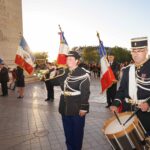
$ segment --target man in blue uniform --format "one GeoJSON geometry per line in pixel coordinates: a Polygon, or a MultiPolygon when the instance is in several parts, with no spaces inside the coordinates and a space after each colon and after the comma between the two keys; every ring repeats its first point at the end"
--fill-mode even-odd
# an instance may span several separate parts
{"type": "Polygon", "coordinates": [[[142,38],[137,38],[131,39],[131,45],[132,49],[131,50],[131,54],[134,61],[134,64],[128,66],[124,69],[123,70],[123,74],[120,86],[116,94],[116,96],[113,104],[114,105],[109,108],[113,111],[117,111],[119,106],[125,102],[126,100],[126,104],[124,110],[127,111],[133,111],[136,109],[140,109],[137,113],[137,115],[142,124],[148,133],[150,133],[150,60],[148,57],[148,41],[146,37],[140,37],[142,38]]]}
{"type": "Polygon", "coordinates": [[[88,72],[84,69],[80,67],[78,67],[78,64],[80,56],[76,51],[70,51],[67,56],[67,68],[65,69],[58,69],[57,72],[57,76],[53,79],[50,80],[53,85],[60,85],[62,91],[61,93],[59,107],[59,111],[62,117],[62,121],[66,139],[67,150],[81,150],[82,146],[84,131],[85,121],[85,117],[86,115],[89,111],[89,102],[88,102],[90,94],[90,77],[88,72]]]}

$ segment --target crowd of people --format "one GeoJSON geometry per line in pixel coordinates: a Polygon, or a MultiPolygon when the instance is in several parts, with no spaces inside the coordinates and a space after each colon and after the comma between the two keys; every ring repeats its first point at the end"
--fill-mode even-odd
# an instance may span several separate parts
{"type": "Polygon", "coordinates": [[[18,94],[17,98],[19,98],[19,99],[24,97],[24,90],[25,84],[24,75],[24,71],[21,67],[17,66],[17,67],[12,69],[12,70],[5,65],[3,60],[1,58],[0,61],[0,75],[1,91],[2,94],[0,95],[4,97],[7,96],[8,96],[9,92],[8,93],[8,89],[13,90],[15,90],[17,86],[17,94],[18,94]]]}
{"type": "MultiPolygon", "coordinates": [[[[59,111],[61,115],[64,132],[65,133],[67,149],[70,150],[81,150],[83,141],[85,121],[86,114],[89,112],[89,102],[88,102],[90,94],[90,76],[96,78],[100,78],[101,69],[100,65],[94,64],[86,64],[80,61],[80,55],[75,51],[70,51],[67,55],[67,67],[65,68],[62,67],[58,68],[55,64],[47,62],[46,64],[47,72],[43,76],[42,80],[45,82],[47,93],[47,98],[44,100],[54,102],[54,86],[61,86],[61,93],[59,105],[59,111]]],[[[148,42],[147,38],[135,38],[131,40],[131,53],[133,61],[120,64],[115,61],[115,56],[112,52],[108,53],[108,62],[113,72],[116,79],[111,86],[107,89],[106,94],[107,100],[107,104],[106,108],[108,108],[114,113],[122,112],[127,111],[137,111],[136,115],[139,119],[144,127],[148,135],[150,135],[150,68],[149,70],[150,63],[150,59],[146,56],[148,56],[148,42]],[[117,90],[117,85],[119,82],[119,87],[117,90]]],[[[0,79],[2,94],[1,96],[8,96],[8,88],[14,90],[17,86],[18,94],[18,98],[24,98],[24,86],[25,88],[24,72],[22,68],[18,66],[14,69],[10,70],[5,66],[3,60],[0,59],[0,79]],[[11,73],[11,82],[9,77],[9,73],[11,73]]]]}

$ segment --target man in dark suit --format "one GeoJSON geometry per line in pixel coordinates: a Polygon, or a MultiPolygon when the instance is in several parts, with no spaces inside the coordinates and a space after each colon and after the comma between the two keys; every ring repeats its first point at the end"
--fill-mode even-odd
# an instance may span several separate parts
{"type": "MultiPolygon", "coordinates": [[[[111,87],[108,88],[106,92],[107,100],[107,104],[106,108],[109,108],[111,105],[115,97],[117,88],[117,82],[116,82],[112,84],[111,87]]],[[[114,53],[110,52],[109,54],[108,52],[108,61],[113,72],[116,78],[116,81],[118,79],[119,69],[119,65],[115,60],[115,58],[114,53]]]]}
{"type": "Polygon", "coordinates": [[[8,70],[4,65],[3,61],[4,60],[0,59],[0,81],[1,85],[2,95],[0,96],[7,96],[8,95],[8,91],[7,82],[9,81],[8,70]]]}
{"type": "Polygon", "coordinates": [[[49,62],[46,63],[46,64],[48,71],[45,75],[45,83],[47,91],[47,99],[46,97],[45,101],[52,101],[53,103],[54,99],[54,87],[49,80],[46,80],[50,78],[50,77],[53,73],[54,69],[51,67],[55,65],[49,62]]]}

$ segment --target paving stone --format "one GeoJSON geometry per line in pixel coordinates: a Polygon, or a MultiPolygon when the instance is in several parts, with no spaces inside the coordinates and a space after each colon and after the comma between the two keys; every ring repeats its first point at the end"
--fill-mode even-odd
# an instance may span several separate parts
{"type": "MultiPolygon", "coordinates": [[[[59,97],[61,92],[59,87],[55,87],[55,98],[54,102],[45,102],[44,100],[46,97],[46,90],[44,82],[35,82],[37,83],[27,84],[25,88],[25,95],[23,99],[17,99],[17,91],[9,91],[9,96],[4,98],[0,96],[0,150],[66,150],[65,139],[60,114],[58,113],[59,97]]],[[[105,138],[104,134],[102,133],[102,129],[104,121],[112,116],[109,110],[105,108],[106,96],[101,94],[100,91],[99,79],[91,79],[90,111],[86,118],[85,131],[83,143],[83,150],[109,150],[110,146],[105,138]]]]}

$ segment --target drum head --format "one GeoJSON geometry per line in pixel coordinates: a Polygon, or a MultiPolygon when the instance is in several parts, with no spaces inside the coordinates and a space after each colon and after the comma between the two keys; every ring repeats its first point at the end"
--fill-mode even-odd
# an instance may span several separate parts
{"type": "MultiPolygon", "coordinates": [[[[103,132],[105,133],[103,134],[110,135],[122,132],[123,130],[129,128],[129,126],[138,118],[135,116],[126,123],[125,126],[120,125],[120,124],[116,118],[115,116],[105,122],[103,132]]],[[[133,114],[130,112],[124,112],[126,113],[122,113],[118,114],[120,120],[122,124],[126,122],[125,121],[133,114]]]]}

